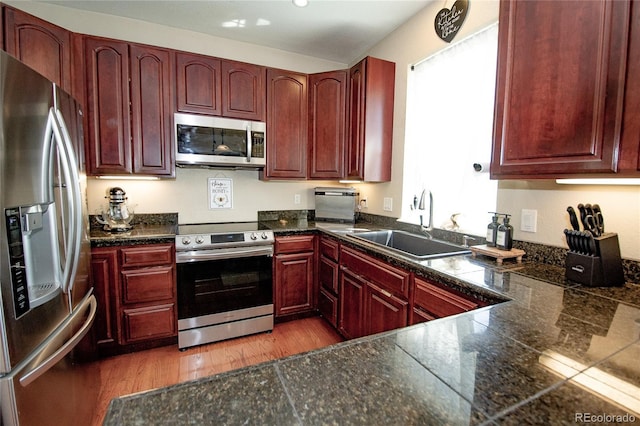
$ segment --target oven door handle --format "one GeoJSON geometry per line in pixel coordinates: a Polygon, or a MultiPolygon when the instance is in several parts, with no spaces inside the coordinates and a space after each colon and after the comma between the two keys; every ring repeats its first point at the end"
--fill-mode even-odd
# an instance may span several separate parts
{"type": "Polygon", "coordinates": [[[272,244],[267,246],[251,247],[240,247],[224,248],[209,250],[197,250],[180,252],[176,252],[176,263],[183,263],[203,261],[259,256],[267,256],[271,257],[273,254],[273,248],[272,244]]]}

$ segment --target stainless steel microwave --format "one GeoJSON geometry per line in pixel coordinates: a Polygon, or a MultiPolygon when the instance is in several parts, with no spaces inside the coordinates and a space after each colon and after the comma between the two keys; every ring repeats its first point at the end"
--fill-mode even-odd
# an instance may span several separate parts
{"type": "Polygon", "coordinates": [[[203,116],[191,114],[175,113],[174,118],[176,149],[176,164],[184,166],[204,166],[259,169],[264,167],[266,163],[266,123],[253,121],[210,116],[203,116]]]}

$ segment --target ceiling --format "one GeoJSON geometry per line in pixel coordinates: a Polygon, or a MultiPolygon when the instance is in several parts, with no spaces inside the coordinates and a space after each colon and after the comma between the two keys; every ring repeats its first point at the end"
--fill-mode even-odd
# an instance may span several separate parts
{"type": "Polygon", "coordinates": [[[409,19],[433,0],[309,0],[308,6],[301,8],[294,6],[291,0],[270,0],[256,1],[222,0],[201,1],[167,0],[128,1],[120,0],[36,0],[40,2],[140,20],[193,31],[219,37],[251,43],[347,64],[352,62],[409,19]]]}

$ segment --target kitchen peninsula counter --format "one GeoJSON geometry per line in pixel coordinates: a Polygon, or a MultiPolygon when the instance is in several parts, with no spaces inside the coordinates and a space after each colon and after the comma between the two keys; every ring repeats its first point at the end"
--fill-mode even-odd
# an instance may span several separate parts
{"type": "MultiPolygon", "coordinates": [[[[640,424],[640,414],[614,404],[587,387],[597,380],[600,388],[610,387],[619,392],[611,397],[617,401],[629,400],[640,411],[637,400],[640,390],[640,285],[628,283],[623,287],[605,288],[587,288],[565,280],[563,268],[532,263],[509,263],[502,266],[466,255],[413,263],[413,271],[446,281],[447,285],[467,288],[499,303],[473,311],[385,333],[348,341],[322,349],[144,393],[113,399],[105,419],[105,425],[154,424],[303,424],[569,424],[585,422],[640,424]]],[[[339,233],[331,234],[349,245],[353,240],[339,233]]],[[[316,230],[315,226],[308,226],[304,232],[316,230]]],[[[398,258],[405,267],[408,260],[398,258]]]]}

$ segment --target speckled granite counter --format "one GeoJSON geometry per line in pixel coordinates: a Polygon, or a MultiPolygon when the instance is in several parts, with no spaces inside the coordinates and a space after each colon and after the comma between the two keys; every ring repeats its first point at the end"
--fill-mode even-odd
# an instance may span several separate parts
{"type": "MultiPolygon", "coordinates": [[[[419,273],[495,300],[509,300],[474,311],[386,333],[346,342],[323,349],[198,380],[113,400],[105,420],[105,425],[156,424],[275,424],[279,425],[354,424],[509,424],[640,423],[640,413],[615,405],[586,385],[598,382],[623,392],[612,397],[619,402],[640,395],[640,286],[629,283],[619,288],[585,288],[565,280],[563,268],[536,264],[508,264],[498,269],[492,262],[465,255],[416,263],[397,257],[395,261],[419,273]]],[[[347,237],[336,232],[335,237],[348,244],[353,242],[347,237]]],[[[307,224],[306,232],[316,228],[307,224]]]]}
{"type": "Polygon", "coordinates": [[[105,247],[127,245],[142,245],[174,242],[177,229],[178,213],[169,213],[167,214],[140,214],[135,217],[131,231],[125,232],[110,232],[102,229],[102,225],[97,222],[94,216],[90,217],[91,230],[90,235],[91,247],[105,247]]]}

